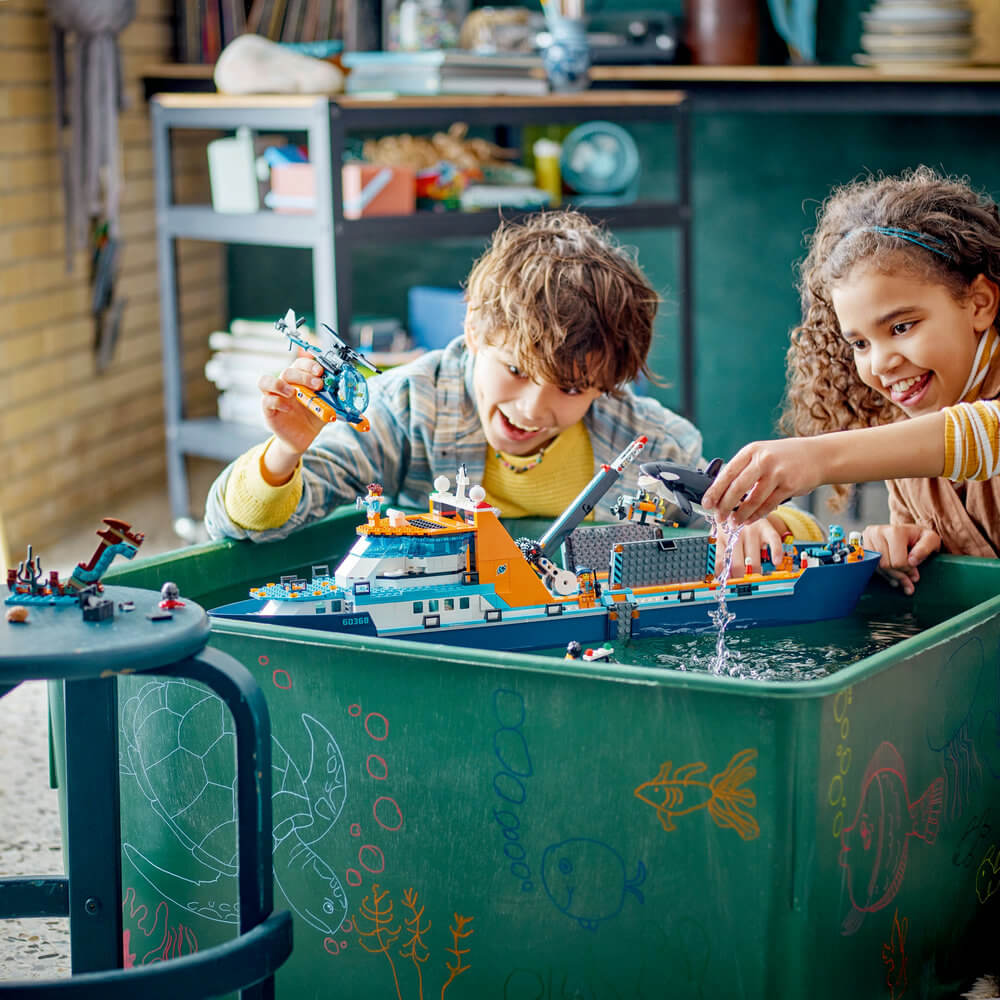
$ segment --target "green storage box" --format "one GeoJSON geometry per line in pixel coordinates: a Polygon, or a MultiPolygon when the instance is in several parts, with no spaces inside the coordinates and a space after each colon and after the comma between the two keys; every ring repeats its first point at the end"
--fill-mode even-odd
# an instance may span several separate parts
{"type": "MultiPolygon", "coordinates": [[[[949,620],[824,679],[795,683],[764,683],[650,668],[612,666],[229,622],[217,623],[212,642],[250,667],[267,693],[273,729],[276,905],[295,912],[295,951],[278,976],[278,996],[291,1000],[337,996],[398,998],[748,998],[956,996],[1000,954],[1000,562],[941,556],[927,565],[915,601],[943,605],[949,620]]],[[[137,963],[185,953],[231,935],[235,897],[228,722],[201,692],[177,680],[121,678],[124,914],[129,960],[137,963]]],[[[156,589],[167,578],[207,608],[243,596],[248,586],[343,553],[353,538],[358,514],[348,509],[276,546],[217,543],[119,567],[108,580],[156,589]]],[[[870,598],[901,612],[911,602],[879,585],[870,598]]]]}

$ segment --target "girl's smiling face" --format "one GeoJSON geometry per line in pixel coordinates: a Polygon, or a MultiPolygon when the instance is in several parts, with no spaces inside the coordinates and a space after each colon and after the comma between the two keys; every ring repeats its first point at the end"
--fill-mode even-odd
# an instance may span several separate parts
{"type": "Polygon", "coordinates": [[[971,371],[979,339],[997,317],[998,287],[982,275],[976,276],[965,299],[957,300],[949,287],[921,278],[905,268],[889,272],[861,263],[832,290],[832,301],[844,339],[851,345],[858,374],[863,383],[901,408],[909,417],[936,411],[959,402],[971,371]]]}
{"type": "Polygon", "coordinates": [[[466,342],[475,356],[473,376],[476,404],[487,441],[491,448],[512,455],[529,455],[536,452],[563,431],[579,422],[601,392],[597,389],[539,383],[521,371],[518,362],[502,344],[490,345],[466,324],[466,342]]]}

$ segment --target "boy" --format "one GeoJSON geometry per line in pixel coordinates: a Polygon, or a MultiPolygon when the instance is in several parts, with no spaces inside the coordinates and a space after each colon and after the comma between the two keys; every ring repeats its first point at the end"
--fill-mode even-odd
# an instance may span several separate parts
{"type": "MultiPolygon", "coordinates": [[[[278,377],[262,376],[263,410],[273,437],[235,461],[218,478],[208,497],[205,522],[212,536],[275,540],[363,494],[374,481],[400,506],[423,508],[436,476],[454,477],[461,464],[505,517],[557,517],[591,479],[601,463],[609,461],[641,433],[649,437],[644,456],[693,466],[701,463],[701,436],[695,427],[651,398],[637,396],[626,384],[646,369],[658,298],[634,259],[586,217],[573,211],[538,214],[519,224],[503,223],[469,275],[464,337],[370,381],[369,433],[358,433],[345,420],[325,425],[294,398],[294,384],[316,389],[321,385],[319,366],[310,358],[299,358],[278,377]]],[[[639,462],[627,467],[617,490],[603,499],[601,517],[608,519],[616,494],[636,489],[639,462]]],[[[779,530],[763,521],[759,533],[780,546],[779,530]]]]}

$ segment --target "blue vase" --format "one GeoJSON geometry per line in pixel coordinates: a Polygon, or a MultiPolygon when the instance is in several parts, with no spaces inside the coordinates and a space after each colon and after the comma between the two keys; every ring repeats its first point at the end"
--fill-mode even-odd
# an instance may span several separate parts
{"type": "Polygon", "coordinates": [[[586,88],[589,84],[590,53],[583,22],[563,18],[551,31],[551,40],[542,53],[543,63],[551,88],[556,91],[572,91],[586,88]]]}

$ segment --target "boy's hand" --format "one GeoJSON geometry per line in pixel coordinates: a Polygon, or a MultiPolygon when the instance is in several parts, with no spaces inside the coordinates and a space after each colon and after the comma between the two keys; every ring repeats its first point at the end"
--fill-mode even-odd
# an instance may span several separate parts
{"type": "MultiPolygon", "coordinates": [[[[760,574],[761,570],[761,551],[766,547],[771,555],[771,562],[776,565],[780,563],[782,552],[782,536],[788,532],[788,528],[778,514],[744,526],[734,546],[730,577],[740,577],[745,575],[749,563],[750,573],[760,574]]],[[[715,572],[718,576],[723,570],[726,547],[731,530],[725,525],[720,525],[717,532],[715,572]]]]}
{"type": "Polygon", "coordinates": [[[264,461],[271,485],[279,485],[290,477],[302,454],[306,451],[325,424],[295,398],[295,386],[299,385],[317,391],[323,387],[323,368],[310,357],[299,357],[278,376],[264,375],[257,382],[262,395],[262,409],[266,424],[276,438],[276,442],[265,452],[264,461]]]}
{"type": "Polygon", "coordinates": [[[823,482],[818,462],[815,438],[790,438],[751,443],[740,450],[719,472],[714,482],[704,496],[701,506],[736,526],[765,517],[790,498],[808,493],[823,482]]]}
{"type": "Polygon", "coordinates": [[[867,527],[863,533],[863,544],[866,549],[879,552],[882,557],[877,571],[894,586],[901,588],[904,594],[912,595],[920,575],[917,567],[931,554],[940,550],[941,537],[928,527],[912,524],[899,525],[877,525],[867,527]]]}

